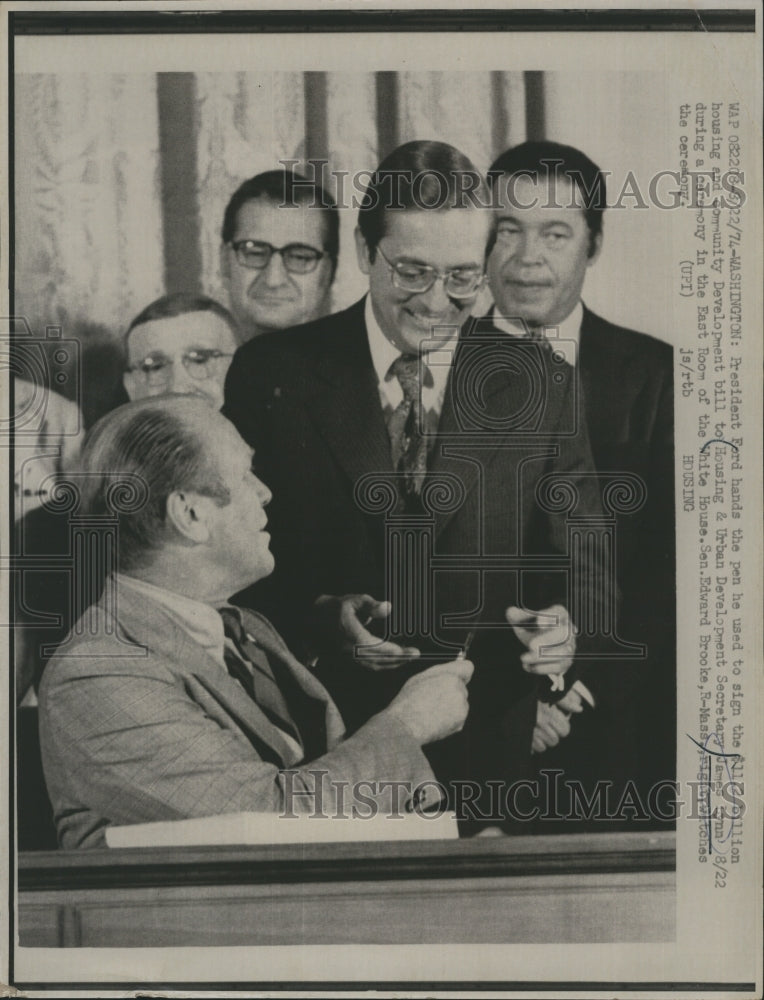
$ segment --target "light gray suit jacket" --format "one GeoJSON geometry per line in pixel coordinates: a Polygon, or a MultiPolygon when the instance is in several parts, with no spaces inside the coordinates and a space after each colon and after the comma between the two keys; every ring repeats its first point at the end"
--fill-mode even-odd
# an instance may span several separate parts
{"type": "MultiPolygon", "coordinates": [[[[330,781],[407,781],[413,788],[434,778],[420,747],[403,723],[386,714],[376,717],[345,741],[341,715],[323,686],[292,656],[267,619],[244,610],[244,623],[268,654],[279,656],[315,708],[320,729],[325,726],[326,753],[309,763],[296,764],[286,740],[235,679],[182,629],[164,609],[125,589],[119,591],[117,611],[112,615],[103,602],[86,612],[84,634],[56,654],[46,667],[40,689],[40,732],[43,766],[62,848],[103,846],[106,826],[196,817],[240,811],[314,811],[316,780],[322,784],[324,812],[335,811],[337,794],[330,781]]],[[[382,810],[390,803],[390,791],[377,799],[382,810]]]]}

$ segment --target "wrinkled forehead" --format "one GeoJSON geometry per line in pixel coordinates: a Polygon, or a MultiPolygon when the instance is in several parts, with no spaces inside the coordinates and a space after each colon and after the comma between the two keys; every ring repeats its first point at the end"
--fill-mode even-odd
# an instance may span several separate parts
{"type": "Polygon", "coordinates": [[[279,247],[292,243],[301,243],[314,246],[318,249],[323,248],[326,235],[326,209],[297,201],[283,204],[263,196],[256,199],[251,199],[243,203],[237,214],[234,240],[250,239],[265,241],[279,247]]]}
{"type": "Polygon", "coordinates": [[[215,313],[206,310],[187,313],[182,315],[151,320],[136,327],[130,332],[127,341],[128,356],[132,360],[139,359],[153,353],[162,353],[171,358],[182,355],[185,351],[197,348],[205,348],[231,352],[236,349],[236,342],[233,331],[225,320],[215,313]]]}

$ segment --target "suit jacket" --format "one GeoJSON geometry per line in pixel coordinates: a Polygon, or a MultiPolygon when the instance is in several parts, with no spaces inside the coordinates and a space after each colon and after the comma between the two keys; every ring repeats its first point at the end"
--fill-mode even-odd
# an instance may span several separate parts
{"type": "Polygon", "coordinates": [[[633,749],[624,756],[621,778],[635,777],[643,792],[656,781],[675,777],[676,645],[673,347],[646,334],[608,323],[585,307],[581,330],[579,366],[590,438],[596,469],[611,473],[626,471],[641,477],[647,494],[641,509],[619,519],[617,537],[617,577],[622,599],[618,623],[619,635],[628,642],[644,644],[646,656],[625,669],[622,662],[615,667],[622,677],[622,710],[614,716],[611,727],[600,741],[633,749]]]}
{"type": "MultiPolygon", "coordinates": [[[[574,719],[570,735],[537,759],[538,767],[563,772],[565,781],[582,781],[590,796],[597,782],[609,780],[609,807],[617,826],[636,818],[627,811],[619,816],[617,806],[628,782],[634,783],[643,803],[654,782],[675,777],[675,565],[673,359],[671,346],[650,336],[609,323],[584,307],[576,372],[596,468],[604,477],[637,476],[644,488],[644,502],[635,509],[617,514],[615,536],[616,578],[621,597],[616,620],[617,637],[625,643],[644,646],[644,654],[638,658],[615,658],[601,668],[611,673],[608,702],[574,719]]],[[[558,798],[558,809],[565,815],[571,803],[563,780],[558,798]]],[[[644,827],[649,816],[636,816],[644,827]]],[[[602,817],[597,818],[596,827],[603,830],[602,817]]]]}
{"type": "MultiPolygon", "coordinates": [[[[292,641],[309,643],[308,611],[318,594],[368,593],[379,599],[393,597],[396,635],[423,650],[423,659],[410,667],[372,672],[353,663],[321,660],[322,678],[351,725],[357,725],[384,704],[410,674],[428,664],[452,659],[472,626],[480,626],[469,656],[477,666],[470,688],[471,716],[456,753],[427,748],[438,778],[473,777],[484,767],[502,769],[498,761],[528,759],[535,712],[535,681],[519,667],[520,646],[503,618],[506,607],[516,602],[535,609],[557,601],[570,607],[570,574],[567,570],[569,507],[579,516],[599,513],[598,493],[590,477],[592,462],[570,368],[542,344],[520,342],[477,320],[467,324],[460,334],[428,469],[430,511],[417,528],[398,518],[389,438],[368,345],[363,300],[347,310],[303,326],[252,340],[239,349],[228,373],[224,411],[255,450],[257,470],[274,493],[268,519],[277,569],[246,598],[267,612],[292,641]],[[546,475],[568,480],[570,504],[541,501],[536,488],[546,475]],[[401,566],[395,555],[409,545],[410,558],[401,566]]],[[[582,560],[580,599],[597,601],[592,566],[582,560]]]]}
{"type": "Polygon", "coordinates": [[[316,789],[315,769],[323,769],[323,808],[330,811],[336,805],[329,782],[333,776],[350,782],[380,779],[409,781],[414,786],[433,777],[419,746],[404,725],[391,716],[376,717],[352,738],[345,739],[342,717],[323,686],[292,657],[278,635],[264,618],[243,610],[245,628],[252,629],[261,648],[284,663],[312,709],[326,751],[318,760],[298,764],[279,731],[233,677],[163,610],[124,588],[120,590],[116,617],[101,603],[90,610],[84,636],[48,662],[40,688],[40,733],[44,769],[62,848],[100,846],[105,826],[196,817],[239,811],[281,811],[285,804],[296,811],[314,810],[316,789]]]}

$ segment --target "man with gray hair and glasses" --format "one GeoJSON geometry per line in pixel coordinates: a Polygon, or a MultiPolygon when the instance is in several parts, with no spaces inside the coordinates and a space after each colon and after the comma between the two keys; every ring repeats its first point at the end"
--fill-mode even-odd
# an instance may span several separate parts
{"type": "Polygon", "coordinates": [[[206,296],[180,292],[157,299],[139,313],[130,324],[124,338],[126,361],[123,384],[131,401],[168,393],[194,394],[200,396],[216,409],[222,407],[224,379],[238,345],[236,323],[230,312],[216,301],[206,296]]]}

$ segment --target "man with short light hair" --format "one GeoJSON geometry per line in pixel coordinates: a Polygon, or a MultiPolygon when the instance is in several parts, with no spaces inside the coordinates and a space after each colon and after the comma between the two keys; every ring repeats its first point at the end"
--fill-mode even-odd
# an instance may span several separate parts
{"type": "Polygon", "coordinates": [[[126,404],[100,420],[86,439],[76,481],[82,488],[82,508],[95,524],[99,517],[118,518],[116,541],[118,572],[107,580],[102,599],[73,631],[74,639],[48,663],[40,689],[40,729],[43,764],[62,848],[99,846],[106,827],[241,812],[321,811],[330,816],[354,807],[354,787],[364,784],[357,801],[373,802],[380,814],[429,804],[440,799],[420,747],[460,729],[467,714],[467,684],[473,668],[465,659],[439,665],[413,679],[355,735],[346,739],[342,717],[324,687],[293,657],[267,618],[228,603],[229,595],[273,571],[265,508],[272,496],[253,471],[253,453],[229,422],[199,398],[178,395],[126,404]]]}
{"type": "Polygon", "coordinates": [[[224,380],[233,355],[238,346],[236,322],[227,309],[207,296],[181,292],[161,297],[142,310],[131,322],[124,337],[126,361],[123,383],[130,399],[136,400],[168,393],[199,395],[217,410],[222,406],[224,380]]]}

